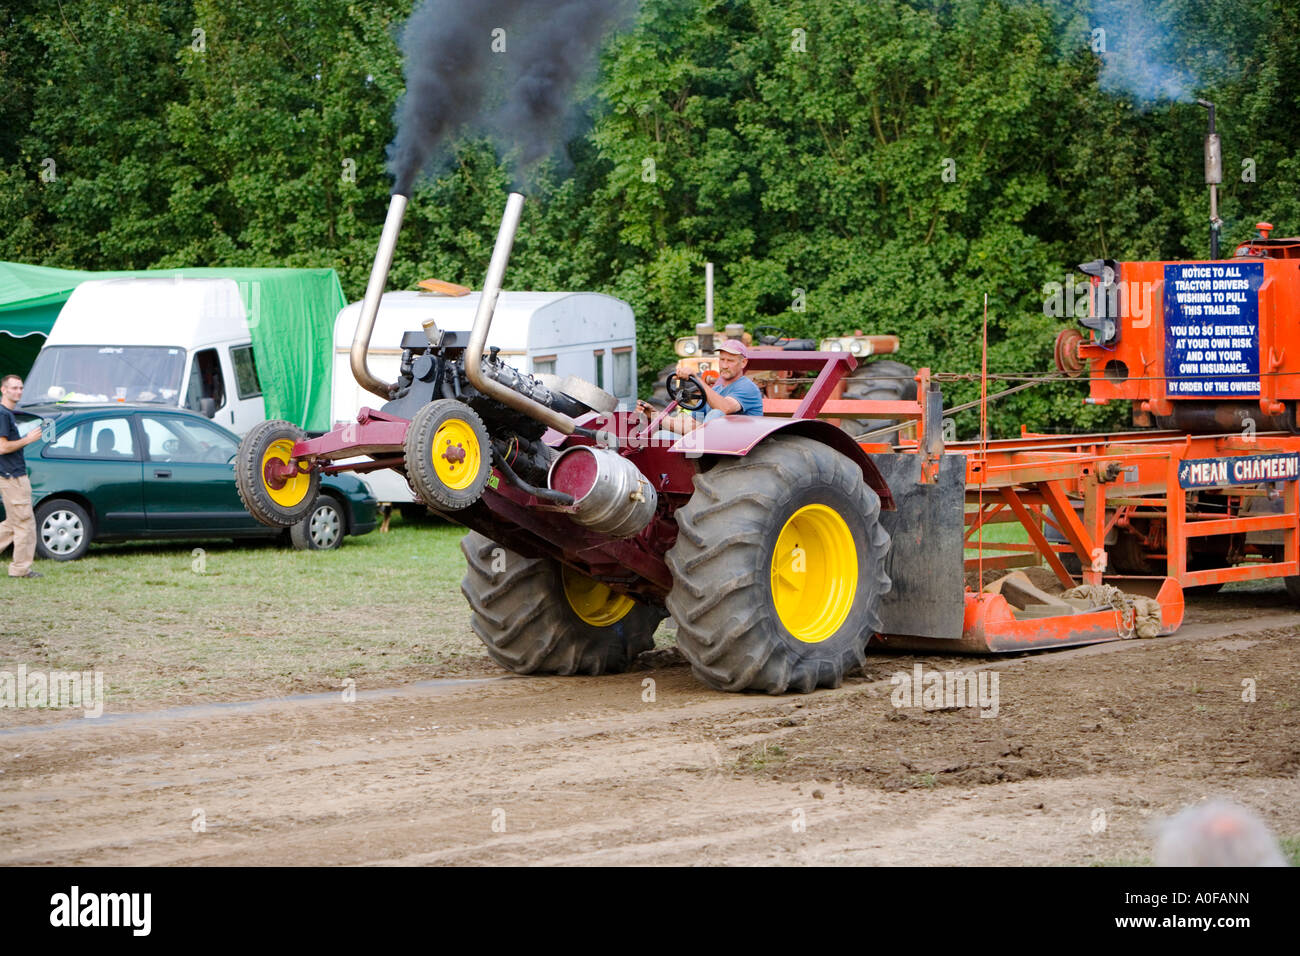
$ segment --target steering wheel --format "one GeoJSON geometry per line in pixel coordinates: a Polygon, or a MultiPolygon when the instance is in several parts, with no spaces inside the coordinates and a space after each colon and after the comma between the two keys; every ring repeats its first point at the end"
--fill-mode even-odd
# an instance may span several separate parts
{"type": "Polygon", "coordinates": [[[670,398],[676,401],[679,407],[688,411],[694,411],[703,408],[707,402],[703,384],[697,376],[680,377],[674,374],[669,376],[666,382],[666,390],[670,398]]]}
{"type": "Polygon", "coordinates": [[[759,325],[754,328],[753,333],[754,338],[761,344],[766,345],[776,345],[780,340],[792,338],[783,327],[779,327],[774,325],[759,325]]]}
{"type": "Polygon", "coordinates": [[[163,452],[169,456],[174,456],[180,451],[180,443],[178,439],[174,438],[168,438],[163,441],[161,447],[163,452]]]}

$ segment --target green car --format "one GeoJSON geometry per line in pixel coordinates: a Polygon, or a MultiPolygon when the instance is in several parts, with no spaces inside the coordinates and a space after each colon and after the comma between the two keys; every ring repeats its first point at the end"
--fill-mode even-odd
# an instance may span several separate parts
{"type": "MultiPolygon", "coordinates": [[[[84,557],[92,541],[180,538],[264,538],[278,535],[247,513],[236,491],[233,462],[240,439],[193,411],[116,403],[95,405],[23,405],[14,412],[22,435],[42,424],[43,438],[23,449],[32,487],[39,556],[59,561],[84,557]]],[[[325,476],[316,502],[306,518],[286,531],[291,543],[301,549],[326,550],[340,547],[345,534],[368,534],[376,525],[377,503],[365,482],[353,475],[325,476]]]]}

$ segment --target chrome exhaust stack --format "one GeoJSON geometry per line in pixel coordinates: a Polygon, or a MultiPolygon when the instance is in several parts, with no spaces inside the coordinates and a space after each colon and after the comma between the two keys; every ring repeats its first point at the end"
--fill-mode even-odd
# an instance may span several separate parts
{"type": "Polygon", "coordinates": [[[368,349],[382,296],[392,262],[396,243],[409,197],[395,192],[391,197],[387,217],[382,231],[362,305],[362,310],[350,351],[350,366],[355,379],[361,387],[387,401],[391,398],[392,385],[381,381],[368,369],[368,349]]]}
{"type": "Polygon", "coordinates": [[[506,268],[521,215],[524,198],[522,194],[512,192],[509,195],[488,269],[465,356],[465,373],[471,385],[480,392],[521,413],[566,435],[574,433],[576,427],[573,419],[495,381],[483,372],[483,353],[506,268]]]}

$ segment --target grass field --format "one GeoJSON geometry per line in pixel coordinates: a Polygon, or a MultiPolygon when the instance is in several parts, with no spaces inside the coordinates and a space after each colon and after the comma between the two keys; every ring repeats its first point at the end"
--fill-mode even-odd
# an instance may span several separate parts
{"type": "Polygon", "coordinates": [[[350,538],[334,552],[300,552],[271,543],[189,542],[96,545],[85,559],[72,562],[37,561],[43,579],[0,582],[8,590],[0,630],[0,671],[25,663],[29,670],[101,670],[113,708],[210,699],[228,700],[339,689],[347,677],[363,688],[429,678],[500,673],[469,628],[469,611],[458,587],[465,563],[458,544],[464,529],[434,521],[406,524],[394,515],[391,531],[350,538]]]}

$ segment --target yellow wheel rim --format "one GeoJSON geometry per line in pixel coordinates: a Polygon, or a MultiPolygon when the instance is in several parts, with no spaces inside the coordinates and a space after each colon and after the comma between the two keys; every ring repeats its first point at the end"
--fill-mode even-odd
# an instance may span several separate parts
{"type": "Polygon", "coordinates": [[[607,627],[619,621],[631,611],[635,604],[633,598],[614,592],[602,583],[564,567],[562,574],[564,593],[569,605],[585,623],[598,627],[607,627]]]}
{"type": "Polygon", "coordinates": [[[292,439],[280,439],[273,442],[263,455],[262,464],[263,483],[268,496],[278,505],[285,508],[292,508],[302,503],[309,492],[311,483],[309,475],[299,473],[290,478],[279,488],[272,487],[266,480],[267,467],[274,459],[287,464],[292,460],[291,453],[295,443],[292,439]]]}
{"type": "Polygon", "coordinates": [[[788,520],[779,534],[771,565],[771,591],[778,616],[784,626],[798,640],[807,643],[821,642],[834,634],[844,622],[853,606],[858,580],[857,550],[850,530],[841,516],[826,505],[812,504],[799,509],[788,520]]]}
{"type": "Polygon", "coordinates": [[[482,453],[478,439],[472,427],[463,419],[453,418],[442,423],[435,432],[431,452],[434,471],[439,480],[447,487],[454,490],[462,490],[470,486],[479,472],[482,453]]]}

